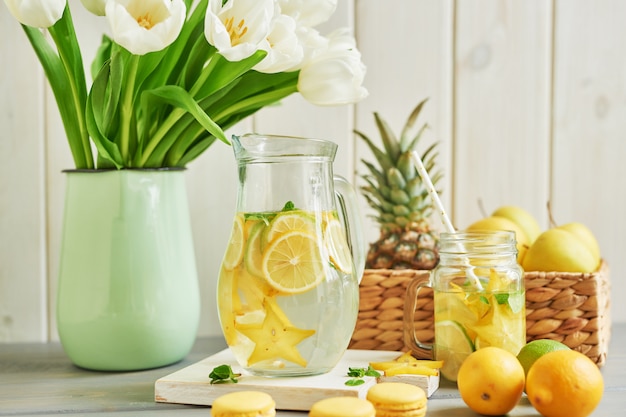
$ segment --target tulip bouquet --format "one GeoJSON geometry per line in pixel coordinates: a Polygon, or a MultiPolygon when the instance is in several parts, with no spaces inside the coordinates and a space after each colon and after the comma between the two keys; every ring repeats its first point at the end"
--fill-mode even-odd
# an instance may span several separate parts
{"type": "Polygon", "coordinates": [[[83,5],[96,16],[104,16],[109,22],[110,34],[105,34],[91,66],[92,85],[88,90],[82,56],[67,0],[4,0],[13,16],[21,23],[42,65],[56,100],[77,169],[183,167],[218,140],[229,143],[223,131],[251,114],[294,93],[299,93],[308,101],[317,105],[337,105],[355,103],[368,95],[363,84],[365,69],[353,37],[345,28],[323,35],[315,28],[334,13],[338,0],[82,0],[83,5]],[[92,155],[92,142],[97,156],[92,155]]]}

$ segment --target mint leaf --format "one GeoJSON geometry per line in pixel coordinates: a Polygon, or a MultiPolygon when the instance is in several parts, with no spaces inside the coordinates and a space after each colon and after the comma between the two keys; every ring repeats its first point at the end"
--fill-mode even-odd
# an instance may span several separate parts
{"type": "Polygon", "coordinates": [[[284,206],[282,210],[280,211],[286,212],[284,211],[289,211],[296,210],[295,204],[291,201],[287,201],[284,206]]]}
{"type": "Polygon", "coordinates": [[[345,385],[350,386],[356,386],[364,384],[365,381],[362,379],[351,379],[347,381],[346,380],[345,385]]]}
{"type": "Polygon", "coordinates": [[[507,303],[509,298],[509,294],[507,293],[497,293],[499,294],[494,294],[494,296],[499,304],[505,304],[507,303]]]}
{"type": "Polygon", "coordinates": [[[365,372],[365,376],[369,376],[378,378],[379,376],[380,378],[381,374],[370,366],[369,366],[367,370],[365,372]]]}
{"type": "Polygon", "coordinates": [[[363,384],[365,382],[363,378],[366,376],[379,378],[381,374],[370,366],[367,368],[349,368],[347,375],[348,376],[353,378],[345,382],[345,385],[351,386],[355,386],[363,384]]]}
{"type": "Polygon", "coordinates": [[[211,379],[210,384],[226,383],[230,382],[235,383],[239,381],[236,379],[242,375],[239,373],[233,373],[232,369],[229,365],[221,365],[213,369],[209,376],[211,379]]]}
{"type": "Polygon", "coordinates": [[[267,226],[275,216],[275,213],[248,213],[244,214],[244,216],[245,221],[254,220],[258,220],[263,221],[267,226]]]}
{"type": "Polygon", "coordinates": [[[364,376],[365,376],[366,368],[349,368],[349,370],[347,374],[349,377],[353,377],[360,378],[364,376]]]}

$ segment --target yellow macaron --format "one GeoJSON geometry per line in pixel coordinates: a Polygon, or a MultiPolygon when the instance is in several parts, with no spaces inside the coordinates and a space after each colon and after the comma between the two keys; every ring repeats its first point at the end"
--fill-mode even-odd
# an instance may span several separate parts
{"type": "Polygon", "coordinates": [[[225,394],[217,398],[213,403],[211,409],[211,415],[214,417],[273,417],[276,415],[275,402],[269,394],[258,391],[239,391],[225,394]]]}
{"type": "Polygon", "coordinates": [[[399,382],[385,382],[374,385],[369,389],[366,397],[375,407],[377,417],[421,417],[425,416],[427,407],[427,398],[423,389],[415,385],[399,382]]]}
{"type": "Polygon", "coordinates": [[[369,401],[355,397],[343,396],[332,397],[317,401],[310,410],[309,417],[376,417],[376,411],[374,407],[369,401]]]}

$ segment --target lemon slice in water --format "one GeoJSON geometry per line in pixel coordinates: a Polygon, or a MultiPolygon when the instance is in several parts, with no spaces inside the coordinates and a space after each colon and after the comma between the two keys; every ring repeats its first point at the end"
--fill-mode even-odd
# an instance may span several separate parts
{"type": "Polygon", "coordinates": [[[223,260],[223,266],[228,270],[232,270],[240,264],[243,258],[244,250],[244,224],[242,216],[236,215],[232,227],[231,236],[223,260]]]}
{"type": "Polygon", "coordinates": [[[315,222],[313,217],[301,211],[290,211],[288,212],[281,212],[274,218],[270,224],[266,234],[265,239],[267,242],[271,242],[283,234],[288,232],[297,231],[301,231],[313,234],[315,231],[315,222]]]}
{"type": "Polygon", "coordinates": [[[329,253],[330,261],[338,270],[347,274],[352,273],[352,258],[343,227],[338,220],[330,220],[325,229],[324,234],[324,243],[329,253]]]}
{"type": "Polygon", "coordinates": [[[299,231],[294,231],[279,236],[266,247],[263,258],[262,267],[265,277],[271,286],[282,293],[295,294],[307,291],[317,286],[324,279],[324,265],[317,241],[313,235],[299,231]]]}
{"type": "Polygon", "coordinates": [[[436,351],[437,352],[436,359],[444,361],[441,372],[444,377],[450,381],[456,381],[458,370],[465,359],[468,356],[475,350],[472,342],[463,328],[459,323],[451,320],[447,320],[436,323],[436,336],[435,343],[437,344],[436,351]]]}

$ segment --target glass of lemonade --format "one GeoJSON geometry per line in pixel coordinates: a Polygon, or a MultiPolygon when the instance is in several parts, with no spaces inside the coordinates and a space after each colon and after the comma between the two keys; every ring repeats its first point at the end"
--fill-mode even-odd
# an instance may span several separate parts
{"type": "Polygon", "coordinates": [[[429,282],[413,282],[407,291],[407,300],[413,300],[412,311],[408,306],[405,312],[405,340],[411,349],[432,349],[434,358],[445,361],[441,373],[448,380],[455,381],[460,366],[466,357],[474,351],[487,346],[500,347],[516,355],[526,342],[525,297],[523,271],[517,261],[516,241],[514,232],[504,231],[442,233],[440,241],[440,264],[432,271],[429,282]],[[434,319],[435,337],[433,345],[425,345],[416,339],[413,322],[414,302],[422,286],[432,287],[434,296],[434,319]]]}
{"type": "Polygon", "coordinates": [[[239,167],[240,180],[237,211],[234,217],[231,235],[222,263],[218,280],[217,302],[220,321],[226,341],[239,364],[251,374],[266,376],[290,376],[319,374],[330,371],[344,354],[354,330],[358,311],[358,282],[363,270],[365,252],[360,242],[359,224],[354,212],[356,194],[346,181],[332,175],[332,159],[337,146],[330,142],[305,139],[248,135],[234,138],[233,143],[239,167]]]}

